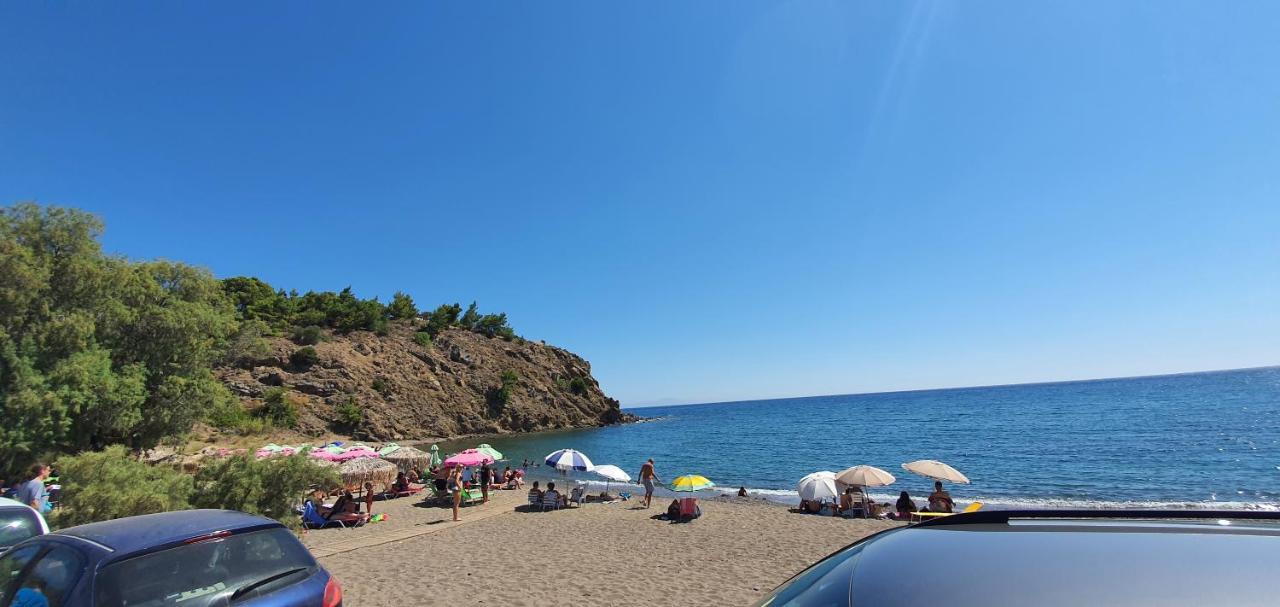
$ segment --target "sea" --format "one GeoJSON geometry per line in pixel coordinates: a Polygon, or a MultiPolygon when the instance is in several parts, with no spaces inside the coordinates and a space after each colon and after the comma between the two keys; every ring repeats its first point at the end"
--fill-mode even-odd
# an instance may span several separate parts
{"type": "MultiPolygon", "coordinates": [[[[441,446],[447,450],[487,442],[507,456],[498,466],[520,467],[526,458],[539,463],[552,451],[569,447],[583,452],[596,464],[615,464],[635,476],[645,459],[654,458],[660,479],[667,481],[681,474],[701,474],[716,483],[719,491],[734,493],[742,486],[751,494],[784,503],[797,503],[796,483],[803,475],[821,470],[839,471],[861,463],[879,467],[897,476],[896,484],[870,490],[872,497],[890,502],[902,490],[920,499],[931,490],[931,481],[903,470],[900,464],[920,459],[939,459],[967,474],[972,484],[948,487],[960,505],[976,500],[995,508],[1211,508],[1280,510],[1280,367],[1087,381],[794,398],[627,409],[645,421],[604,428],[471,439],[441,446]]],[[[530,467],[532,478],[558,478],[544,467],[530,467]]]]}

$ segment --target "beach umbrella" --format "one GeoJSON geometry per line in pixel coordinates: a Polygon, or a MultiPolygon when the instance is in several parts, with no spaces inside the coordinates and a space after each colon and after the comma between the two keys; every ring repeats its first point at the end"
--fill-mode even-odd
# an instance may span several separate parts
{"type": "Polygon", "coordinates": [[[401,448],[398,444],[393,442],[389,442],[382,445],[378,450],[379,455],[384,456],[388,455],[395,452],[401,448]]]}
{"type": "Polygon", "coordinates": [[[942,462],[934,460],[918,460],[913,462],[902,464],[904,469],[915,474],[936,480],[962,484],[970,484],[969,478],[954,468],[942,462]]]}
{"type": "Polygon", "coordinates": [[[708,479],[700,475],[685,475],[675,478],[671,483],[671,487],[673,491],[682,492],[693,492],[716,487],[714,483],[708,479]]]}
{"type": "Polygon", "coordinates": [[[399,470],[395,464],[378,458],[361,457],[344,462],[339,466],[338,471],[344,485],[362,487],[365,482],[390,486],[396,478],[399,470]]]}
{"type": "Polygon", "coordinates": [[[818,471],[805,476],[797,483],[797,491],[802,500],[823,502],[836,499],[840,492],[836,485],[836,476],[834,472],[826,471],[818,471]]]}
{"type": "Polygon", "coordinates": [[[492,447],[488,443],[478,445],[476,450],[491,456],[495,461],[504,459],[503,454],[492,447]]]}
{"type": "Polygon", "coordinates": [[[391,462],[397,465],[402,472],[409,472],[413,467],[424,468],[431,462],[431,454],[413,447],[399,447],[394,451],[383,456],[384,460],[391,462]]]}
{"type": "Polygon", "coordinates": [[[610,481],[621,482],[627,482],[631,481],[631,476],[615,465],[607,464],[593,467],[592,472],[606,479],[606,494],[608,491],[610,481]]]}
{"type": "Polygon", "coordinates": [[[451,467],[460,466],[465,467],[476,466],[493,463],[494,459],[490,455],[482,453],[474,449],[468,449],[450,456],[444,460],[444,467],[451,467]]]}
{"type": "Polygon", "coordinates": [[[430,447],[431,461],[430,466],[438,467],[442,465],[442,459],[439,453],[438,445],[434,444],[430,447]]]}
{"type": "Polygon", "coordinates": [[[593,470],[593,465],[586,455],[578,451],[571,449],[562,449],[549,454],[545,459],[545,464],[558,470],[565,471],[569,470],[588,471],[593,470]]]}
{"type": "Polygon", "coordinates": [[[377,451],[369,447],[361,445],[346,450],[335,457],[338,461],[344,461],[361,458],[378,458],[379,455],[377,451]]]}
{"type": "Polygon", "coordinates": [[[896,478],[888,472],[872,466],[858,465],[845,470],[836,475],[835,479],[837,483],[853,486],[873,487],[886,486],[896,482],[896,478]]]}

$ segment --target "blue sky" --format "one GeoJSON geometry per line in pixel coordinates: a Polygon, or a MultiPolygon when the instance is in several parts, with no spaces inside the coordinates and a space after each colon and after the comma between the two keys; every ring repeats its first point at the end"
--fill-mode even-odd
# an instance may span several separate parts
{"type": "Polygon", "coordinates": [[[207,267],[220,277],[251,274],[288,289],[353,289],[385,299],[403,289],[423,305],[478,300],[483,310],[506,311],[520,334],[569,348],[587,357],[608,393],[636,405],[1100,377],[1280,364],[1280,5],[1273,3],[770,2],[338,3],[308,1],[256,3],[9,2],[0,9],[0,205],[30,199],[92,210],[107,221],[106,248],[133,258],[167,257],[207,267]]]}

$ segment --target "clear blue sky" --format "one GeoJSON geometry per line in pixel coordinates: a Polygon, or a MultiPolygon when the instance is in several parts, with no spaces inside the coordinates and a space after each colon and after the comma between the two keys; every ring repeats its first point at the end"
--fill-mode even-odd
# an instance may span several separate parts
{"type": "Polygon", "coordinates": [[[80,207],[104,216],[106,248],[132,258],[170,257],[207,267],[220,277],[251,273],[286,289],[355,289],[385,299],[400,288],[424,305],[458,301],[508,313],[517,331],[587,356],[607,392],[633,405],[1114,376],[1280,364],[1280,5],[1273,2],[885,2],[378,2],[5,2],[0,14],[0,204],[29,200],[80,207]]]}

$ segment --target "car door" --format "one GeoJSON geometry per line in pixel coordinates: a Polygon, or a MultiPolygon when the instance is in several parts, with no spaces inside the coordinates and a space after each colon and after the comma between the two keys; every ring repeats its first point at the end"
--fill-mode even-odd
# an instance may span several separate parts
{"type": "Polygon", "coordinates": [[[0,607],[63,607],[69,605],[73,590],[83,575],[85,567],[85,558],[73,548],[53,542],[36,542],[13,549],[0,558],[0,607]]]}

